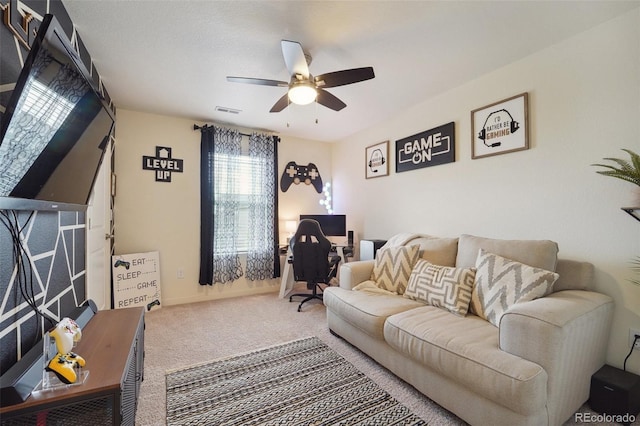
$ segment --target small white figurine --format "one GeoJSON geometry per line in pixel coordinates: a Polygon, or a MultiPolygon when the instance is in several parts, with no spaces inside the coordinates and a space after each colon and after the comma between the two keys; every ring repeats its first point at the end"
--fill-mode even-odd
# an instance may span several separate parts
{"type": "Polygon", "coordinates": [[[74,343],[80,341],[82,335],[80,327],[72,319],[64,317],[49,333],[55,340],[57,351],[56,356],[48,363],[47,370],[54,372],[61,381],[67,384],[75,383],[77,379],[76,367],[85,367],[85,361],[82,357],[72,352],[74,343]]]}

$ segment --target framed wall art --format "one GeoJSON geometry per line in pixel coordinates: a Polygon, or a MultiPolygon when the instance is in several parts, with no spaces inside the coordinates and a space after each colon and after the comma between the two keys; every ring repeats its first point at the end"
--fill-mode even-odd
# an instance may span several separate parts
{"type": "Polygon", "coordinates": [[[528,94],[527,92],[502,100],[480,108],[471,112],[472,136],[472,159],[529,149],[528,135],[528,94]]]}
{"type": "Polygon", "coordinates": [[[388,161],[389,153],[389,141],[385,141],[374,145],[368,146],[365,151],[365,176],[367,179],[376,177],[387,176],[389,173],[388,161]]]}
{"type": "Polygon", "coordinates": [[[432,129],[407,137],[397,140],[395,144],[396,173],[407,171],[454,162],[455,160],[455,123],[451,122],[432,129]]]}

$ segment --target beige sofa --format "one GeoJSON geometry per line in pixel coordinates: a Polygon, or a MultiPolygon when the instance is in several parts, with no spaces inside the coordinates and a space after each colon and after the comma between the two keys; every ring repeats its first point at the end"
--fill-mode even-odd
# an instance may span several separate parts
{"type": "Polygon", "coordinates": [[[329,328],[437,403],[472,425],[558,425],[569,419],[589,397],[590,376],[604,364],[613,308],[612,298],[592,291],[593,265],[583,262],[557,259],[557,244],[551,241],[527,240],[500,240],[463,235],[458,238],[442,238],[411,234],[399,234],[389,239],[383,248],[419,246],[419,256],[433,264],[461,268],[477,268],[479,249],[534,267],[557,272],[559,277],[548,295],[532,300],[513,304],[502,315],[497,326],[473,313],[455,314],[446,309],[384,290],[375,291],[371,278],[376,260],[349,262],[341,266],[339,287],[328,287],[324,293],[329,328]]]}

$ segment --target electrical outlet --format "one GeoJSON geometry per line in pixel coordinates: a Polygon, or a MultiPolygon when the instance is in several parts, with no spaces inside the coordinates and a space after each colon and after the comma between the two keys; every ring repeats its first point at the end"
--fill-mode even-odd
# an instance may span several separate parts
{"type": "Polygon", "coordinates": [[[184,270],[181,268],[180,267],[177,271],[177,278],[180,279],[184,279],[184,270]]]}
{"type": "Polygon", "coordinates": [[[636,341],[636,336],[640,336],[640,329],[630,329],[629,332],[629,343],[630,347],[635,342],[634,350],[640,350],[640,339],[639,337],[636,341]]]}

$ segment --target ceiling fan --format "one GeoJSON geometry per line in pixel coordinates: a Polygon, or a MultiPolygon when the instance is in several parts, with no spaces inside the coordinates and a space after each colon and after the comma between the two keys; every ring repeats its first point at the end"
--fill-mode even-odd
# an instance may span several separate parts
{"type": "Polygon", "coordinates": [[[281,45],[286,68],[291,76],[290,82],[265,79],[227,76],[227,81],[232,82],[253,84],[267,86],[288,87],[288,92],[274,104],[269,112],[279,112],[288,106],[289,102],[300,105],[305,105],[314,101],[335,111],[339,111],[347,105],[335,96],[323,89],[361,82],[375,77],[372,67],[350,69],[327,73],[315,77],[310,74],[308,65],[311,61],[311,57],[305,54],[300,43],[294,41],[282,40],[281,45]]]}

